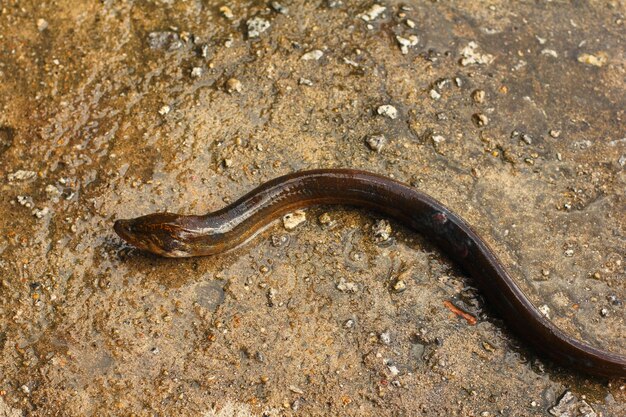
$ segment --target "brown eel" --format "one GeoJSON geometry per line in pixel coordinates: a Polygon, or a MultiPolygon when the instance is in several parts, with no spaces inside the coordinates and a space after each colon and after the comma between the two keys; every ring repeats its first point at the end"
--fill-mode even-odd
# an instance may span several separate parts
{"type": "Polygon", "coordinates": [[[292,173],[264,183],[235,202],[218,211],[201,216],[166,213],[155,213],[129,220],[117,220],[113,228],[122,239],[139,248],[166,257],[187,257],[217,254],[243,244],[278,217],[293,210],[314,205],[339,204],[366,207],[388,215],[431,239],[447,254],[468,272],[488,301],[518,336],[546,356],[564,367],[599,376],[621,378],[626,377],[626,356],[593,347],[566,334],[544,317],[517,285],[484,240],[476,234],[464,220],[431,197],[395,180],[368,172],[346,169],[327,169],[292,173]]]}

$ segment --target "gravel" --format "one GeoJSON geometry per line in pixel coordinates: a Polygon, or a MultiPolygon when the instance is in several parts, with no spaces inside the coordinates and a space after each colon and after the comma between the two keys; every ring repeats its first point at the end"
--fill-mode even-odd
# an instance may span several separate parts
{"type": "Polygon", "coordinates": [[[492,55],[488,54],[484,54],[477,51],[478,47],[478,43],[472,41],[460,51],[462,57],[460,62],[462,66],[466,66],[474,64],[481,65],[491,64],[496,58],[492,55]]]}
{"type": "Polygon", "coordinates": [[[484,90],[476,90],[472,93],[472,97],[475,103],[480,104],[484,103],[486,94],[484,90]]]}
{"type": "Polygon", "coordinates": [[[415,35],[409,35],[408,37],[398,36],[397,34],[396,39],[400,46],[401,52],[401,53],[405,55],[408,54],[409,48],[416,46],[418,44],[419,38],[415,35]]]}
{"type": "Polygon", "coordinates": [[[389,240],[390,236],[391,236],[392,230],[390,223],[386,219],[381,219],[376,222],[372,227],[372,231],[374,235],[376,242],[380,243],[389,240]]]}
{"type": "Polygon", "coordinates": [[[358,16],[358,17],[366,22],[370,22],[376,19],[380,16],[385,12],[386,8],[385,6],[378,4],[373,4],[371,7],[364,12],[359,15],[358,16]]]}
{"type": "Polygon", "coordinates": [[[550,415],[557,417],[597,417],[598,415],[586,401],[582,400],[579,401],[577,397],[570,391],[566,391],[560,398],[557,403],[557,404],[550,408],[549,411],[550,415]]]}
{"type": "Polygon", "coordinates": [[[174,51],[181,48],[183,44],[178,33],[171,31],[158,31],[149,33],[148,38],[148,43],[151,49],[159,50],[174,51]]]}
{"type": "Polygon", "coordinates": [[[24,170],[19,170],[12,173],[8,174],[8,181],[10,182],[19,181],[23,181],[28,180],[34,177],[35,177],[36,173],[34,171],[24,170]]]}
{"type": "Polygon", "coordinates": [[[387,140],[385,136],[381,134],[377,135],[371,135],[366,138],[365,141],[368,147],[373,151],[380,153],[383,148],[387,142],[387,140]]]}
{"type": "Polygon", "coordinates": [[[355,293],[357,292],[359,288],[357,284],[353,282],[346,281],[344,278],[340,278],[340,280],[336,287],[339,291],[347,293],[355,293]]]}
{"type": "Polygon", "coordinates": [[[283,225],[285,229],[289,230],[293,230],[299,225],[306,221],[306,215],[305,211],[301,210],[297,210],[293,212],[286,214],[283,218],[283,225]]]}
{"type": "Polygon", "coordinates": [[[305,53],[306,54],[302,55],[301,60],[307,61],[314,60],[318,60],[323,57],[324,53],[324,52],[318,49],[305,53]]]}
{"type": "Polygon", "coordinates": [[[601,67],[605,65],[608,61],[608,57],[603,53],[599,53],[595,55],[584,53],[577,57],[578,62],[597,67],[601,67]]]}
{"type": "Polygon", "coordinates": [[[254,38],[258,37],[263,33],[268,30],[270,26],[270,22],[263,18],[259,17],[255,17],[250,19],[246,22],[247,26],[248,38],[254,38]]]}
{"type": "Polygon", "coordinates": [[[272,1],[271,4],[272,9],[281,14],[287,15],[289,13],[289,9],[277,1],[272,1]]]}
{"type": "Polygon", "coordinates": [[[387,104],[378,107],[377,111],[379,115],[382,115],[387,117],[391,119],[396,119],[398,115],[398,111],[397,110],[394,106],[387,104]]]}
{"type": "Polygon", "coordinates": [[[226,83],[225,87],[227,92],[232,94],[233,93],[239,93],[242,91],[243,87],[242,83],[239,80],[235,78],[230,78],[226,83]]]}

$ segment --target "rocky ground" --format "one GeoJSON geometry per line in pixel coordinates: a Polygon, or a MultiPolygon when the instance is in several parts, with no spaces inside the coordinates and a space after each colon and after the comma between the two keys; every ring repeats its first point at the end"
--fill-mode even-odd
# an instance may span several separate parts
{"type": "Polygon", "coordinates": [[[473,287],[470,279],[427,240],[392,221],[389,240],[375,237],[382,216],[365,210],[323,207],[306,211],[306,221],[289,231],[279,222],[246,246],[227,255],[183,260],[159,259],[126,246],[112,231],[112,221],[161,210],[199,214],[218,208],[268,179],[304,168],[354,167],[392,176],[436,197],[468,220],[493,247],[526,293],[562,330],[595,346],[626,354],[625,322],[626,168],[624,2],[408,1],[404,2],[151,0],[147,1],[3,0],[0,4],[0,386],[0,416],[179,416],[309,415],[454,416],[616,416],[626,414],[625,382],[589,378],[546,362],[512,334],[473,287]],[[474,325],[450,311],[452,304],[478,320],[474,325]]]}

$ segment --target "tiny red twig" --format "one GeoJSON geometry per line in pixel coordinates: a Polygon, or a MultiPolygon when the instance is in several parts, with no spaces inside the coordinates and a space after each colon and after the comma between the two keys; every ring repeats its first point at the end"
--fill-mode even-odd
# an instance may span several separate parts
{"type": "Polygon", "coordinates": [[[477,323],[477,319],[472,315],[464,311],[457,307],[451,302],[447,300],[446,299],[443,303],[445,307],[458,316],[466,320],[469,325],[474,325],[477,323]]]}

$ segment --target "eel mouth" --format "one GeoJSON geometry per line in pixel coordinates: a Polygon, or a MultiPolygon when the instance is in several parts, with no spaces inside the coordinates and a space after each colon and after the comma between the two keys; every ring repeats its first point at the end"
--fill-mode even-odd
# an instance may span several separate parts
{"type": "Polygon", "coordinates": [[[131,234],[132,224],[131,226],[132,220],[121,219],[114,222],[114,226],[113,227],[118,236],[128,243],[133,244],[134,239],[132,233],[131,234]]]}

